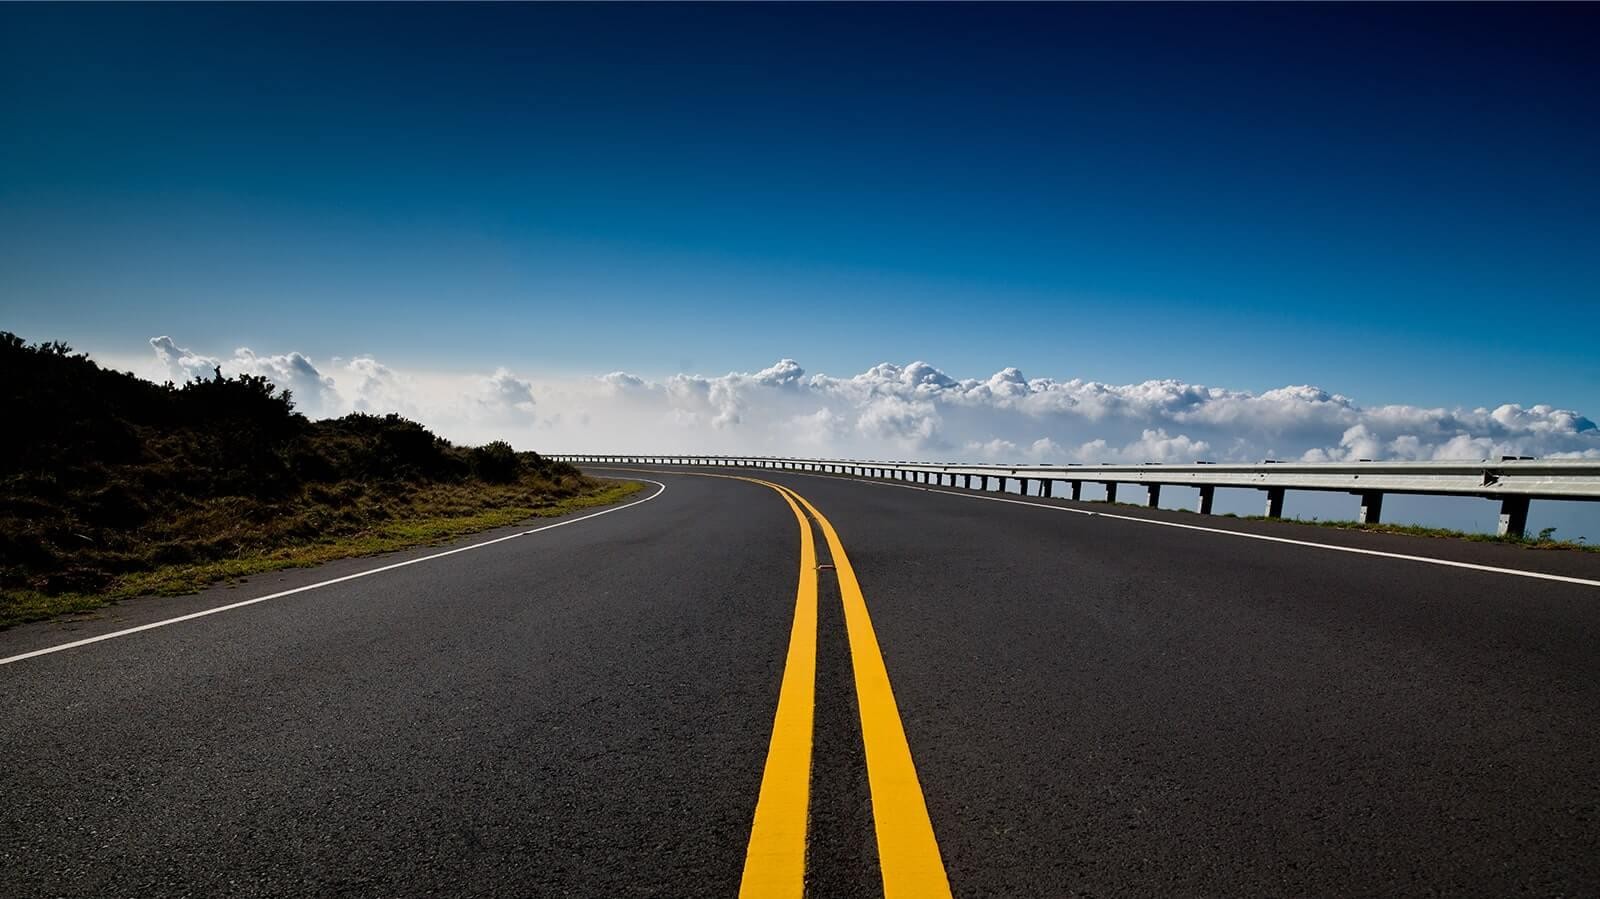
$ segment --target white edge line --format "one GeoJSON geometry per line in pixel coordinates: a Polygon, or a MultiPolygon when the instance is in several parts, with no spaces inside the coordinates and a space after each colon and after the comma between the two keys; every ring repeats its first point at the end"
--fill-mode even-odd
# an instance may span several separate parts
{"type": "Polygon", "coordinates": [[[1518,569],[1507,568],[1459,561],[1317,542],[1105,512],[957,491],[880,479],[870,479],[811,472],[785,471],[783,473],[873,485],[889,486],[959,497],[1028,506],[1039,509],[1112,519],[1333,551],[1411,561],[1449,567],[1595,587],[1600,587],[1600,580],[1518,569]]]}
{"type": "Polygon", "coordinates": [[[1038,508],[1114,519],[1299,546],[1432,564],[1443,566],[1590,586],[1600,587],[1600,580],[1589,579],[1534,571],[1507,568],[1422,556],[1330,544],[1175,522],[1043,504],[997,497],[977,496],[930,488],[928,492],[1028,506],[1038,508]]]}
{"type": "Polygon", "coordinates": [[[574,518],[569,518],[528,530],[466,546],[440,552],[266,595],[83,639],[31,651],[0,659],[0,665],[6,665],[32,658],[64,651],[149,630],[240,608],[357,579],[481,548],[638,506],[662,495],[667,488],[662,482],[641,478],[622,478],[654,484],[659,487],[658,491],[645,498],[574,518]]]}

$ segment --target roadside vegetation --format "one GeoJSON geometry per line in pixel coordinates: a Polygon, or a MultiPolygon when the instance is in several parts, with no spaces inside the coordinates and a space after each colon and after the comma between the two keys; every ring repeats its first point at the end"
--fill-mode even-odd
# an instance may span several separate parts
{"type": "Polygon", "coordinates": [[[638,484],[586,478],[574,467],[499,443],[460,448],[397,415],[356,414],[313,423],[293,410],[292,396],[259,376],[214,377],[163,386],[104,368],[59,342],[30,345],[12,333],[0,332],[0,387],[12,433],[0,447],[0,627],[99,607],[125,597],[183,593],[246,575],[440,541],[467,533],[614,501],[638,489],[638,484]]]}

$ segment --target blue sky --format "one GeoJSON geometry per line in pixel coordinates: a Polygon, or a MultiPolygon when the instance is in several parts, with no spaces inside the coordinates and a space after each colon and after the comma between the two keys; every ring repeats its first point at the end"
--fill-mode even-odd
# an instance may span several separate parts
{"type": "Polygon", "coordinates": [[[1367,402],[1459,406],[1548,403],[1593,413],[1600,384],[1593,343],[1600,316],[1600,114],[1593,9],[1571,6],[400,6],[335,6],[8,6],[0,11],[0,307],[8,329],[112,353],[137,353],[157,333],[222,353],[241,345],[327,357],[371,353],[397,365],[464,371],[503,365],[531,373],[753,371],[792,356],[811,370],[850,375],[878,362],[926,359],[961,377],[1015,365],[1030,374],[1126,383],[1159,377],[1252,390],[1311,382],[1367,402]]]}

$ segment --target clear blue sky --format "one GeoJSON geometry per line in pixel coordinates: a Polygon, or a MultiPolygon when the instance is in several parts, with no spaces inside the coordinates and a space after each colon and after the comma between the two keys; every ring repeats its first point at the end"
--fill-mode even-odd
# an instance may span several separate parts
{"type": "Polygon", "coordinates": [[[326,356],[369,352],[395,363],[464,370],[509,365],[530,372],[753,370],[790,355],[814,371],[850,374],[878,361],[925,359],[961,376],[1017,365],[1030,374],[1127,382],[1162,376],[1250,390],[1309,381],[1374,404],[1554,403],[1593,413],[1600,404],[1600,75],[1596,7],[1583,5],[427,6],[5,5],[0,23],[0,327],[108,351],[137,352],[154,333],[220,352],[237,345],[326,356]]]}

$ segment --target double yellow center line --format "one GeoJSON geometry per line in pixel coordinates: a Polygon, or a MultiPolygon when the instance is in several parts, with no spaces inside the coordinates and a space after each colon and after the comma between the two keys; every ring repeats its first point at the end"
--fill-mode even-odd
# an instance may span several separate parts
{"type": "Polygon", "coordinates": [[[745,899],[803,896],[815,703],[817,640],[818,571],[815,540],[806,513],[811,515],[823,532],[838,577],[859,708],[872,808],[885,899],[937,899],[950,896],[949,885],[885,665],[858,580],[834,527],[811,503],[785,486],[750,478],[738,478],[770,487],[786,499],[801,528],[800,574],[795,613],[771,739],[739,893],[745,899]]]}

